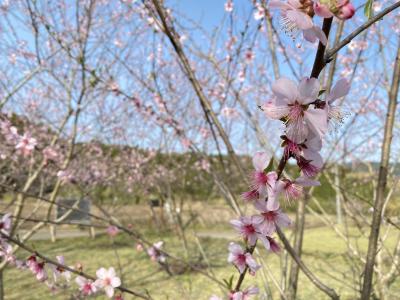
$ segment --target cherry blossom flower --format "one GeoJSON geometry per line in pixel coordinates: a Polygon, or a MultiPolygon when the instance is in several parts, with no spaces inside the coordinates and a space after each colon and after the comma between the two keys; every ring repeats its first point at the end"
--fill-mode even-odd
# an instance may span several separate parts
{"type": "Polygon", "coordinates": [[[1,131],[5,138],[8,143],[14,144],[18,143],[18,141],[20,137],[18,133],[18,131],[16,127],[12,126],[10,120],[0,121],[0,127],[1,131]]]}
{"type": "Polygon", "coordinates": [[[268,243],[268,247],[269,245],[268,240],[261,234],[257,224],[253,219],[253,217],[244,216],[240,216],[239,220],[231,220],[230,222],[233,226],[244,239],[247,242],[249,246],[253,246],[257,243],[257,239],[259,239],[264,243],[268,243]]]}
{"type": "Polygon", "coordinates": [[[250,287],[242,291],[240,291],[233,293],[232,298],[232,300],[248,300],[252,297],[250,296],[256,295],[259,293],[259,289],[256,287],[250,287]]]}
{"type": "Polygon", "coordinates": [[[267,167],[269,163],[270,159],[270,156],[265,152],[256,152],[254,155],[252,160],[253,164],[255,170],[252,175],[252,181],[251,179],[252,188],[257,191],[262,196],[267,193],[267,184],[271,177],[271,175],[268,176],[264,171],[267,167]]]}
{"type": "Polygon", "coordinates": [[[278,0],[273,0],[269,2],[269,7],[273,9],[277,9],[281,10],[282,26],[285,32],[294,39],[298,32],[302,30],[304,39],[310,42],[314,43],[318,38],[322,44],[326,45],[327,41],[326,35],[319,27],[314,25],[312,20],[313,10],[312,6],[314,2],[310,1],[288,0],[287,2],[283,2],[278,0]]]}
{"type": "Polygon", "coordinates": [[[164,243],[163,241],[160,241],[156,243],[151,247],[147,249],[147,252],[151,259],[151,260],[160,262],[162,263],[166,261],[166,256],[161,251],[161,249],[164,243]]]}
{"type": "Polygon", "coordinates": [[[57,176],[61,181],[64,184],[69,182],[73,180],[73,176],[69,170],[61,170],[57,172],[57,176]]]}
{"type": "Polygon", "coordinates": [[[247,202],[251,202],[259,199],[260,197],[260,196],[259,192],[255,189],[252,190],[249,191],[243,192],[241,196],[244,201],[247,202]]]}
{"type": "Polygon", "coordinates": [[[284,78],[280,78],[273,84],[272,88],[275,98],[263,106],[262,108],[267,116],[273,119],[281,119],[285,121],[286,125],[286,134],[289,139],[296,143],[300,143],[304,141],[309,131],[313,131],[321,138],[326,133],[328,124],[326,111],[322,109],[314,107],[310,104],[316,100],[318,96],[320,88],[317,78],[303,78],[298,85],[290,79],[284,78]]]}
{"type": "Polygon", "coordinates": [[[35,255],[33,255],[28,258],[27,263],[28,268],[30,269],[32,273],[36,275],[37,280],[41,281],[45,281],[48,278],[47,273],[45,267],[45,262],[38,262],[35,255]]]}
{"type": "Polygon", "coordinates": [[[9,263],[14,263],[16,262],[16,258],[13,254],[13,249],[11,245],[3,241],[0,244],[0,257],[3,257],[3,260],[9,263]]]}
{"type": "Polygon", "coordinates": [[[267,236],[267,238],[269,242],[270,247],[269,251],[270,250],[275,253],[281,252],[280,251],[281,249],[279,245],[275,240],[275,239],[269,236],[267,236]]]}
{"type": "Polygon", "coordinates": [[[296,156],[297,164],[301,171],[301,173],[307,177],[313,177],[322,169],[323,165],[323,161],[322,157],[319,152],[322,147],[322,143],[321,139],[317,136],[310,132],[305,142],[301,146],[301,150],[300,155],[296,156]]]}
{"type": "Polygon", "coordinates": [[[353,17],[355,13],[355,8],[352,3],[351,3],[347,0],[339,0],[338,3],[338,13],[335,15],[340,19],[345,20],[349,19],[353,17]]]}
{"type": "Polygon", "coordinates": [[[92,295],[96,293],[98,289],[97,287],[92,280],[86,278],[81,276],[77,276],[79,277],[76,277],[75,281],[78,285],[80,290],[84,296],[88,296],[92,295]]]}
{"type": "Polygon", "coordinates": [[[299,177],[293,181],[287,178],[283,179],[278,182],[278,186],[277,188],[279,192],[283,194],[287,202],[290,202],[290,200],[297,199],[301,196],[303,191],[303,187],[310,186],[318,186],[321,184],[317,181],[311,179],[305,176],[301,176],[299,177]]]}
{"type": "MultiPolygon", "coordinates": [[[[68,282],[70,281],[71,277],[71,272],[67,270],[60,266],[53,266],[53,276],[55,281],[57,281],[60,276],[64,277],[64,279],[68,282]]],[[[59,264],[64,265],[65,265],[65,261],[63,256],[56,256],[56,258],[59,264]]]]}
{"type": "Polygon", "coordinates": [[[257,20],[257,21],[263,19],[265,15],[265,11],[263,7],[258,3],[256,3],[256,9],[254,13],[254,19],[257,20]]]}
{"type": "Polygon", "coordinates": [[[107,227],[107,231],[106,229],[108,235],[112,237],[115,237],[119,232],[119,230],[117,226],[111,225],[107,227]]]}
{"type": "Polygon", "coordinates": [[[233,1],[231,0],[227,0],[224,6],[226,12],[230,12],[229,13],[233,11],[234,7],[233,1]]]}
{"type": "Polygon", "coordinates": [[[381,11],[382,9],[382,4],[383,3],[379,2],[374,1],[373,4],[373,9],[375,13],[376,11],[376,13],[381,11]]]}
{"type": "Polygon", "coordinates": [[[113,267],[110,267],[108,270],[104,268],[101,268],[95,272],[98,279],[95,281],[95,285],[103,289],[108,297],[112,298],[114,294],[114,289],[120,286],[121,285],[121,281],[119,277],[117,277],[115,271],[113,267]]]}
{"type": "Polygon", "coordinates": [[[44,157],[46,161],[56,161],[58,157],[58,153],[57,152],[53,147],[49,146],[42,151],[44,157]]]}
{"type": "Polygon", "coordinates": [[[124,299],[122,295],[123,294],[119,294],[115,296],[114,299],[115,300],[123,300],[124,299]]]}
{"type": "Polygon", "coordinates": [[[245,252],[241,246],[235,243],[230,243],[229,247],[228,247],[230,254],[229,252],[228,261],[229,263],[233,263],[238,269],[240,273],[243,273],[247,266],[249,269],[251,274],[255,274],[255,273],[261,266],[257,264],[257,263],[249,252],[245,252]]]}
{"type": "Polygon", "coordinates": [[[263,235],[269,236],[276,231],[276,226],[282,227],[286,227],[291,225],[291,221],[287,215],[282,212],[279,208],[275,210],[269,210],[265,201],[260,200],[256,201],[254,205],[256,209],[262,213],[259,215],[253,215],[253,222],[256,224],[263,235]]]}
{"type": "Polygon", "coordinates": [[[254,52],[250,49],[248,49],[245,53],[245,63],[248,64],[252,63],[252,60],[253,62],[255,56],[254,52]]]}
{"type": "MultiPolygon", "coordinates": [[[[0,222],[0,231],[2,234],[9,235],[11,228],[11,223],[12,225],[11,218],[11,214],[9,213],[5,214],[4,214],[0,222]]],[[[1,236],[0,238],[1,240],[1,236]]]]}
{"type": "Polygon", "coordinates": [[[19,140],[16,146],[15,145],[16,150],[24,156],[27,156],[31,154],[37,144],[37,141],[34,137],[33,139],[29,133],[25,133],[19,140]]]}

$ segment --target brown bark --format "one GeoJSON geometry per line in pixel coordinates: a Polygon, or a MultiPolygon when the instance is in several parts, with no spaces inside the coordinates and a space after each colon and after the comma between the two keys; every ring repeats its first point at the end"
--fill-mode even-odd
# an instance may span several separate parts
{"type": "Polygon", "coordinates": [[[387,179],[390,157],[391,143],[393,135],[393,131],[397,102],[397,96],[399,88],[400,68],[400,41],[394,66],[392,82],[389,94],[389,100],[386,117],[384,135],[381,150],[381,159],[376,190],[376,195],[374,203],[374,210],[369,239],[367,256],[365,265],[363,286],[361,294],[361,300],[367,300],[370,298],[372,287],[372,283],[374,267],[380,229],[380,225],[382,220],[382,211],[385,200],[385,191],[387,183],[387,179]]]}

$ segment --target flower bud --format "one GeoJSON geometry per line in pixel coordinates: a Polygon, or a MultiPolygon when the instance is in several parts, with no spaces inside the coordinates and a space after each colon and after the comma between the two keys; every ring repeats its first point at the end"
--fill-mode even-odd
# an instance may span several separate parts
{"type": "Polygon", "coordinates": [[[314,3],[313,9],[315,13],[319,16],[326,18],[332,17],[334,14],[338,18],[344,20],[350,19],[354,15],[355,11],[354,7],[349,0],[321,0],[314,3]]]}
{"type": "Polygon", "coordinates": [[[355,13],[355,9],[352,3],[348,2],[346,4],[340,7],[339,6],[339,11],[337,15],[338,18],[344,20],[346,20],[352,18],[355,13]]]}

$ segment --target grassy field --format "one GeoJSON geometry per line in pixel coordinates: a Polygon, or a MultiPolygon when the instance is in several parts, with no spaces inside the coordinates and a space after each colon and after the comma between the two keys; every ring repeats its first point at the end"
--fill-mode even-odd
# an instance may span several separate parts
{"type": "MultiPolygon", "coordinates": [[[[95,239],[83,238],[65,239],[52,243],[45,241],[33,241],[28,243],[38,251],[45,253],[51,257],[61,254],[65,256],[66,262],[72,265],[78,262],[84,265],[84,271],[94,274],[97,267],[121,266],[124,285],[134,290],[142,292],[147,290],[154,299],[207,299],[213,294],[222,295],[221,289],[218,285],[203,275],[195,272],[187,272],[181,275],[170,276],[155,263],[151,261],[145,253],[136,251],[134,242],[127,237],[120,234],[114,241],[105,235],[100,235],[95,239]]],[[[343,240],[337,237],[333,230],[321,226],[307,228],[304,243],[304,260],[308,265],[325,283],[336,289],[343,299],[356,299],[353,282],[359,278],[360,270],[352,269],[346,258],[347,247],[343,240]]],[[[53,294],[42,284],[38,283],[28,271],[20,271],[10,268],[5,271],[4,276],[5,299],[71,299],[71,292],[73,288],[53,294]]],[[[226,263],[227,247],[232,232],[228,227],[219,226],[211,228],[207,228],[205,232],[213,232],[220,236],[227,234],[227,238],[212,238],[202,237],[200,241],[212,266],[212,271],[219,279],[228,278],[235,273],[233,268],[226,263]]],[[[279,299],[279,292],[272,282],[269,272],[279,281],[280,277],[280,256],[273,254],[268,254],[260,248],[260,257],[265,267],[265,274],[259,272],[256,277],[247,276],[243,287],[256,284],[262,289],[267,288],[263,277],[267,277],[268,288],[272,290],[274,299],[279,299]]],[[[302,273],[299,280],[298,299],[327,299],[325,295],[316,289],[302,273]]],[[[181,241],[171,233],[162,233],[162,239],[166,241],[166,249],[177,256],[184,257],[181,241]]],[[[355,231],[351,234],[352,243],[363,251],[366,247],[366,238],[358,236],[355,231]]],[[[199,256],[199,249],[192,235],[188,233],[190,252],[199,256]]],[[[155,241],[161,239],[160,234],[151,231],[146,234],[150,240],[155,241]]],[[[388,239],[386,246],[393,247],[395,240],[394,236],[388,239]]],[[[392,287],[392,291],[400,292],[400,283],[396,282],[392,287]]],[[[22,258],[28,254],[21,251],[17,255],[22,258]]],[[[97,299],[105,299],[102,295],[97,299]]],[[[126,295],[125,299],[132,299],[126,295]]],[[[256,299],[266,299],[260,297],[256,299]]]]}

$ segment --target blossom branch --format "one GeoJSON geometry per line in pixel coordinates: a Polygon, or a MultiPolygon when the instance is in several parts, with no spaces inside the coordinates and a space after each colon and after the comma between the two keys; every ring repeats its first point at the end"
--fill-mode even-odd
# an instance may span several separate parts
{"type": "Polygon", "coordinates": [[[351,33],[338,44],[336,45],[332,48],[326,51],[326,53],[324,57],[324,64],[326,64],[330,62],[335,54],[341,49],[348,44],[357,36],[372,25],[377,22],[381,20],[383,17],[399,7],[400,7],[400,1],[398,1],[382,11],[366,22],[351,33]]]}
{"type": "MultiPolygon", "coordinates": [[[[77,270],[53,260],[42,254],[41,254],[35,250],[21,242],[1,232],[0,233],[1,237],[19,246],[19,247],[40,258],[44,261],[62,269],[68,271],[72,273],[93,281],[97,279],[96,278],[82,271],[77,270]]],[[[145,295],[131,290],[122,286],[117,287],[115,288],[123,292],[133,295],[142,299],[148,299],[148,300],[152,299],[149,295],[145,295]]]]}
{"type": "MultiPolygon", "coordinates": [[[[318,78],[319,75],[322,70],[326,64],[324,61],[324,55],[326,47],[327,46],[320,42],[319,43],[312,70],[310,78],[311,77],[318,78]]],[[[327,39],[331,28],[331,26],[333,21],[333,17],[329,18],[325,18],[323,22],[322,29],[322,30],[327,37],[327,39]]]]}
{"type": "Polygon", "coordinates": [[[339,296],[335,291],[335,290],[327,286],[320,281],[307,267],[302,261],[300,258],[291,246],[289,242],[279,227],[277,227],[277,233],[280,239],[283,243],[285,247],[286,251],[288,251],[291,256],[296,262],[303,272],[310,280],[312,283],[322,291],[333,299],[337,300],[341,298],[339,296]]]}

